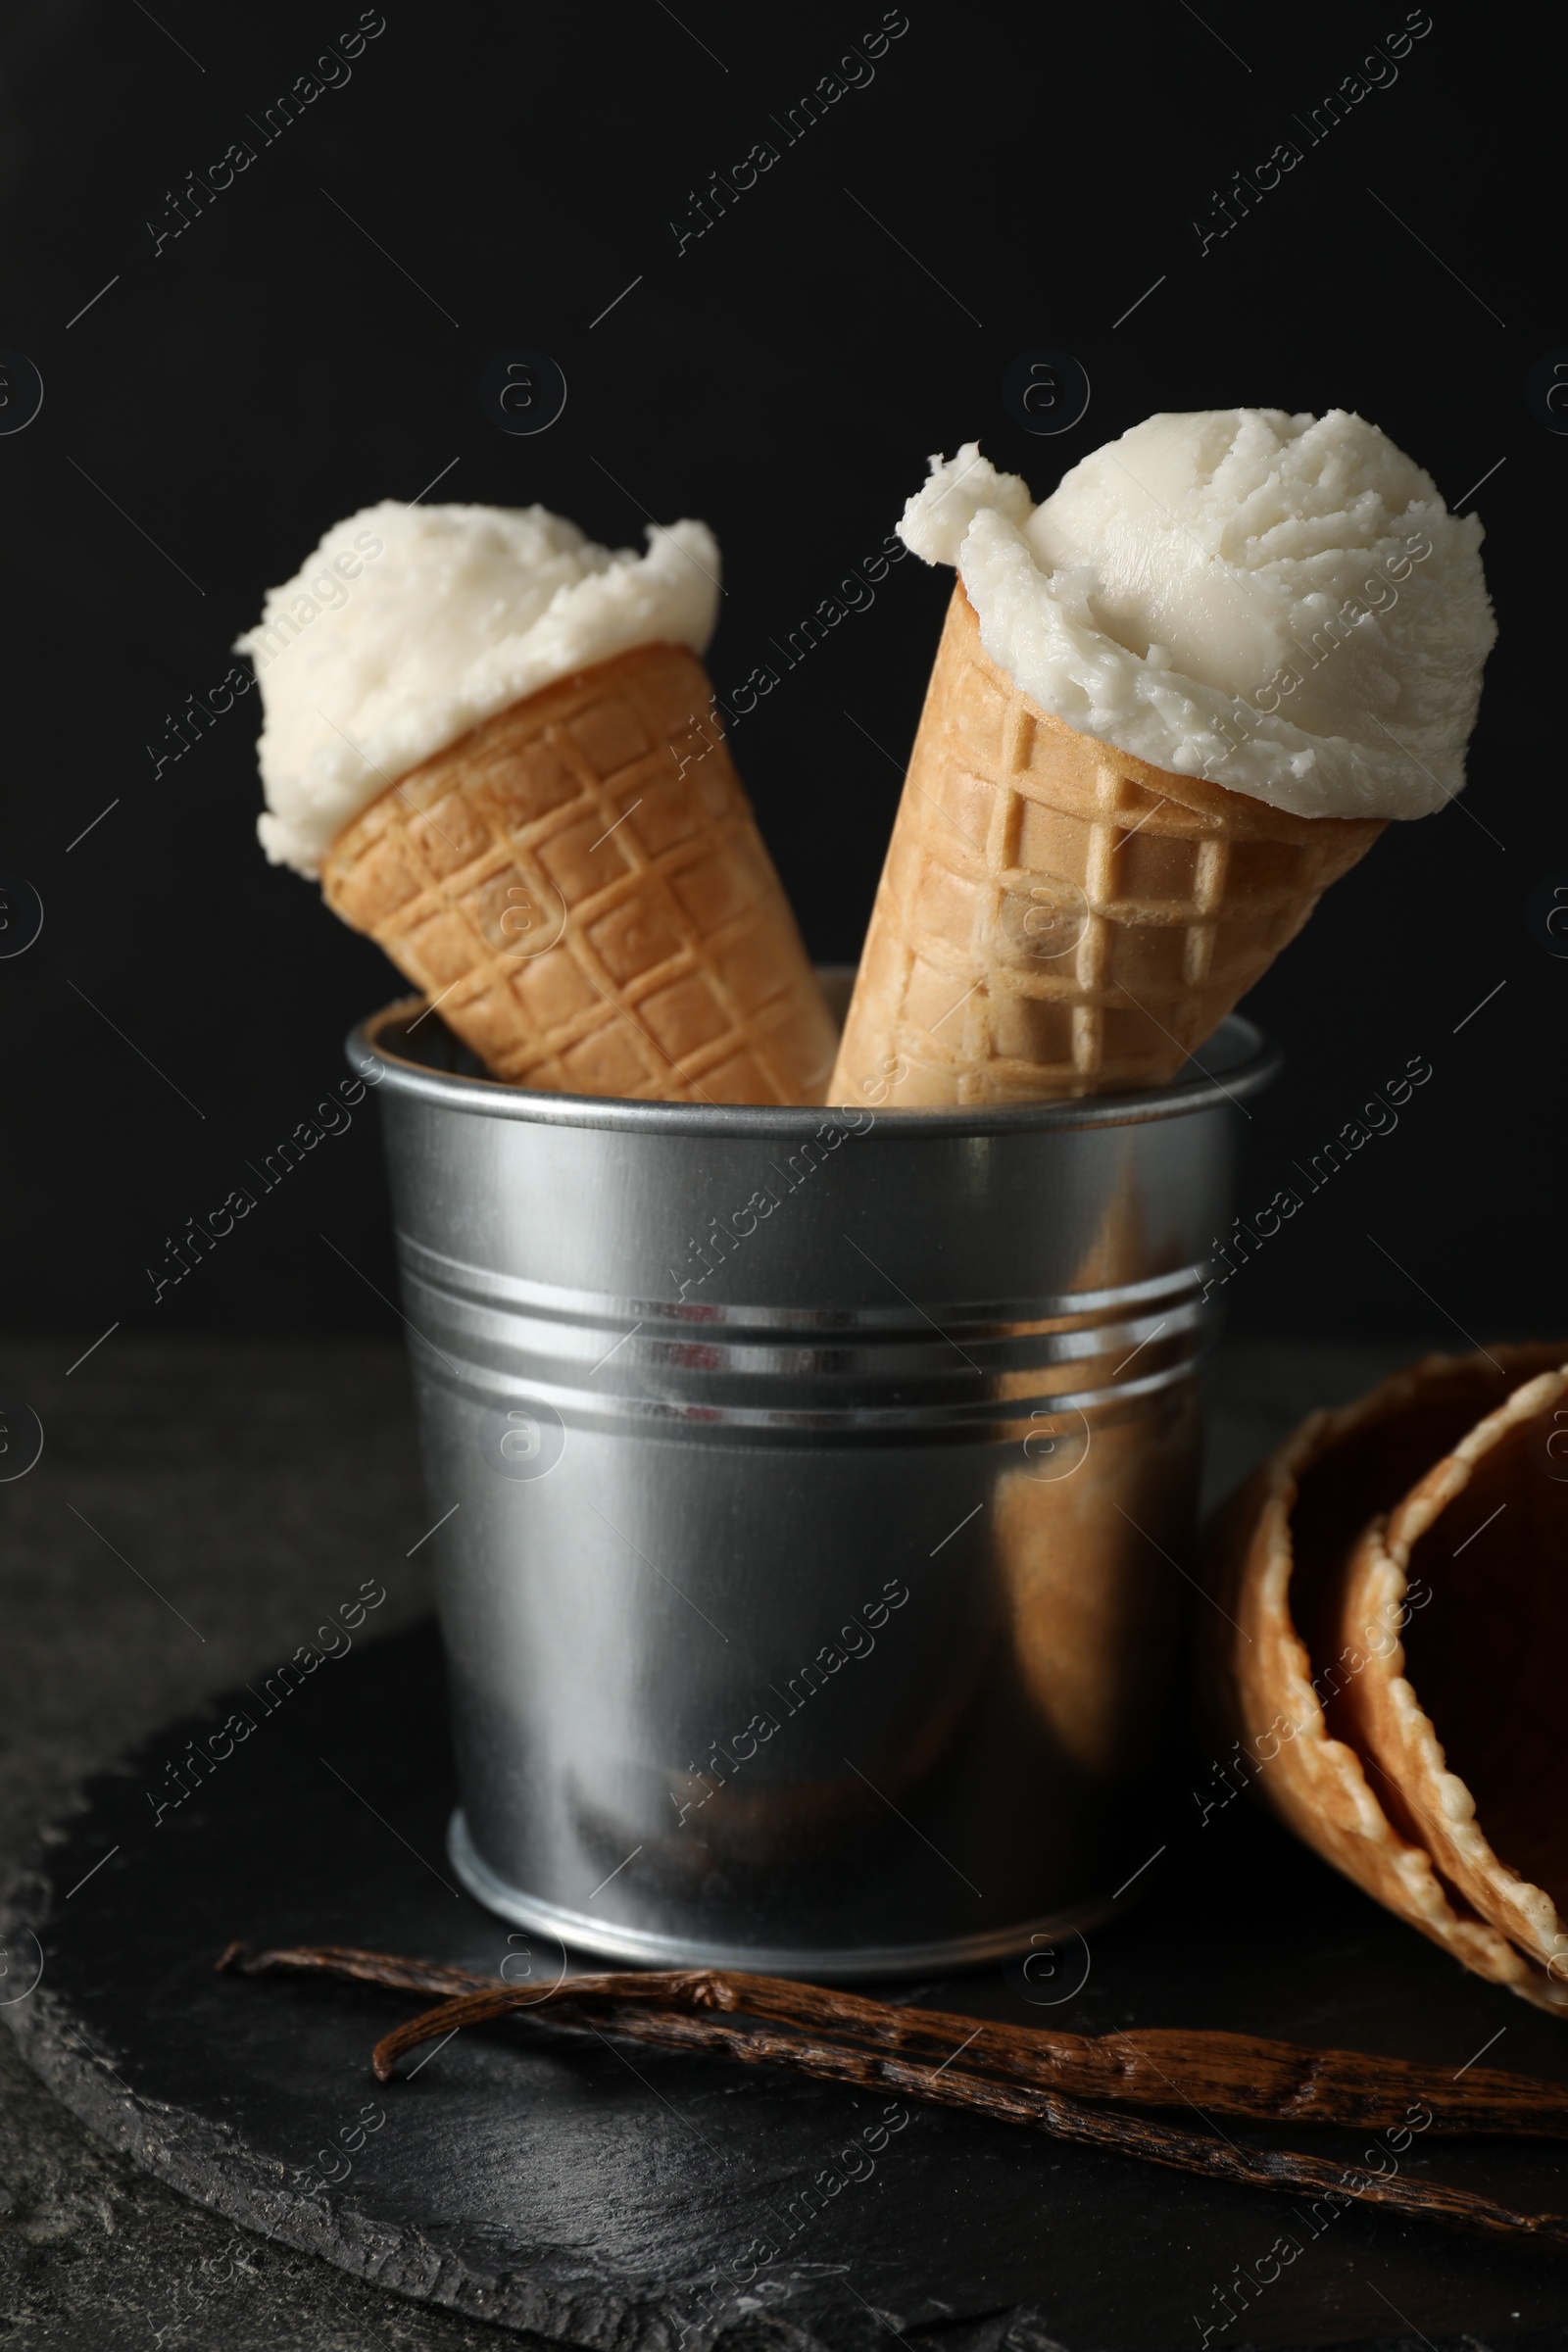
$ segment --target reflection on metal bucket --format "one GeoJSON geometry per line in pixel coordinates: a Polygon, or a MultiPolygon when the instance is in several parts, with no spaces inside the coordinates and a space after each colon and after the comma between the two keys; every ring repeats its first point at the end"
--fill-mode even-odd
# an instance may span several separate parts
{"type": "Polygon", "coordinates": [[[921,1971],[1022,1952],[1102,1917],[1129,1863],[1166,1725],[1200,1457],[1195,1373],[1210,1315],[1200,1297],[1210,1243],[1228,1219],[1232,1103],[1267,1081],[1276,1061],[1246,1022],[1230,1019],[1182,1083],[1121,1099],[898,1114],[611,1102],[530,1094],[470,1075],[437,1022],[395,1007],[357,1032],[350,1053],[377,1065],[431,1516],[450,1513],[435,1540],[462,1797],[450,1848],[464,1882],[501,1915],[605,1956],[668,1965],[702,1962],[837,1978],[921,1971]]]}

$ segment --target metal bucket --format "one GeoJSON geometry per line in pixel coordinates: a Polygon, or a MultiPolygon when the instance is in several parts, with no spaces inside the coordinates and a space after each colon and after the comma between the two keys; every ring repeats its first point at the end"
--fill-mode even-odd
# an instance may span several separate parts
{"type": "Polygon", "coordinates": [[[405,1004],[373,1017],[349,1040],[354,1067],[378,1078],[429,1502],[462,1798],[448,1841],[458,1876],[495,1913],[595,1954],[657,1965],[711,1964],[838,1979],[927,1972],[1002,1957],[1102,1917],[1149,1836],[1149,1790],[1165,1746],[1200,1452],[1196,1372],[1213,1312],[1201,1297],[1211,1245],[1228,1220],[1234,1104],[1270,1079],[1278,1056],[1233,1016],[1177,1084],[1129,1097],[935,1112],[823,1111],[595,1100],[525,1092],[482,1078],[435,1019],[405,1004]]]}

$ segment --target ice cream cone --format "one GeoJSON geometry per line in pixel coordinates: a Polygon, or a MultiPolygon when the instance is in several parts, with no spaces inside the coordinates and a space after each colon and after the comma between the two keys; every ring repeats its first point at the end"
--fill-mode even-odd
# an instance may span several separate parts
{"type": "MultiPolygon", "coordinates": [[[[1345,1409],[1313,1414],[1246,1485],[1222,1514],[1209,1547],[1199,1656],[1209,1719],[1222,1748],[1204,1797],[1208,1811],[1252,1785],[1303,1840],[1379,1901],[1476,1972],[1544,2009],[1568,2016],[1568,1946],[1557,1946],[1551,1897],[1501,1866],[1485,1838],[1464,1839],[1464,1802],[1445,1818],[1442,1753],[1401,1673],[1403,1629],[1433,1709],[1464,1732],[1467,1754],[1506,1758],[1500,1834],[1512,1840],[1522,1818],[1533,1827],[1512,1857],[1561,1886],[1559,1780],[1542,1762],[1555,1751],[1558,1561],[1519,1537],[1505,1574],[1483,1556],[1481,1606],[1455,1609],[1452,1547],[1444,1543],[1431,1609],[1381,1575],[1389,1544],[1402,1552],[1417,1531],[1410,1504],[1460,1492],[1453,1459],[1482,1415],[1516,1436],[1526,1416],[1508,1408],[1509,1393],[1528,1380],[1541,1397],[1562,1396],[1561,1348],[1530,1345],[1463,1358],[1429,1357],[1345,1409]],[[1534,1612],[1510,1608],[1522,1592],[1534,1596],[1534,1612]]],[[[1531,1468],[1539,1509],[1561,1515],[1567,1491],[1531,1468]]],[[[1516,1446],[1498,1466],[1509,1479],[1521,1473],[1516,1446]]],[[[1485,1768],[1475,1776],[1495,1795],[1499,1784],[1485,1768]]]]}
{"type": "Polygon", "coordinates": [[[1199,777],[1173,774],[1078,732],[1038,706],[987,653],[963,582],[955,585],[827,1100],[906,1106],[1023,1101],[1109,1092],[1169,1081],[1305,922],[1323,890],[1360,858],[1383,829],[1382,819],[1300,817],[1199,777]]]}
{"type": "Polygon", "coordinates": [[[539,1090],[676,1101],[768,1103],[820,1102],[834,1051],[834,1028],[787,902],[730,760],[701,661],[682,645],[646,643],[538,688],[392,782],[334,839],[321,863],[323,895],[343,919],[375,940],[495,1075],[539,1090]]]}

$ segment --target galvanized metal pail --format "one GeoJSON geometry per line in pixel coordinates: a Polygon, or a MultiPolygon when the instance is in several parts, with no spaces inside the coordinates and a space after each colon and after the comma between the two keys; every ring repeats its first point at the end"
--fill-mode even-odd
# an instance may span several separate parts
{"type": "Polygon", "coordinates": [[[1234,1105],[1273,1076],[1278,1055],[1234,1016],[1174,1085],[1120,1098],[907,1113],[668,1104],[529,1093],[478,1076],[433,1016],[405,1004],[370,1019],[349,1042],[355,1067],[378,1079],[431,1518],[462,1799],[449,1848],[463,1883],[501,1916],[589,1952],[651,1965],[710,1964],[837,1979],[925,1972],[1001,1957],[1102,1917],[1148,1833],[1148,1792],[1165,1742],[1200,1451],[1196,1371],[1212,1314],[1202,1296],[1211,1244],[1228,1220],[1234,1105]]]}

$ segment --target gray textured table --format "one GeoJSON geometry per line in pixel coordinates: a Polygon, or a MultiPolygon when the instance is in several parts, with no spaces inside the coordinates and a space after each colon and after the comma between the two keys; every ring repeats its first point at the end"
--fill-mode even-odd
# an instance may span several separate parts
{"type": "MultiPolygon", "coordinates": [[[[407,1555],[425,1526],[403,1358],[396,1346],[149,1343],[119,1336],[67,1378],[81,1344],[10,1346],[0,1356],[0,1394],[28,1401],[45,1425],[45,1455],[29,1476],[0,1488],[0,1607],[6,1632],[0,1678],[0,1868],[5,1870],[79,1779],[156,1725],[250,1673],[296,1640],[299,1625],[375,1577],[387,1587],[377,1632],[408,1624],[431,1605],[425,1554],[407,1555]]],[[[161,2336],[164,2345],[310,2348],[491,2346],[519,2338],[372,2290],[323,2264],[245,2236],[95,2144],[22,2065],[9,2034],[0,2034],[0,2344],[19,2348],[69,2343],[101,2352],[161,2336]],[[171,2328],[168,2280],[174,2272],[213,2283],[200,2312],[171,2328]]],[[[1231,1347],[1214,1367],[1209,1494],[1219,1494],[1305,1409],[1358,1393],[1408,1349],[1252,1344],[1231,1347]]]]}

